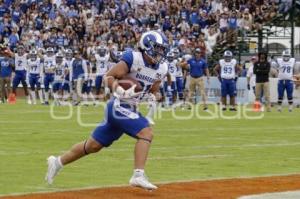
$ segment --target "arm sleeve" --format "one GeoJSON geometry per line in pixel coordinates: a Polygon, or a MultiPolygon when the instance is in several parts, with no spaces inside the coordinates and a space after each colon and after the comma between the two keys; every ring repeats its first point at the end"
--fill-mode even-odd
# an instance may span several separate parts
{"type": "Polygon", "coordinates": [[[133,63],[133,55],[132,51],[127,51],[122,55],[121,60],[124,61],[127,65],[129,70],[129,72],[131,68],[133,63]]]}

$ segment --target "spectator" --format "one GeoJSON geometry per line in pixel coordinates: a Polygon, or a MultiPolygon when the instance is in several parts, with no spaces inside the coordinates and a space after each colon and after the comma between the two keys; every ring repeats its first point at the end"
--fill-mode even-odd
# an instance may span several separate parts
{"type": "Polygon", "coordinates": [[[11,92],[11,87],[10,89],[11,83],[12,67],[12,63],[10,58],[6,55],[5,50],[5,48],[2,44],[0,47],[0,103],[5,103],[6,101],[6,100],[11,92]]]}

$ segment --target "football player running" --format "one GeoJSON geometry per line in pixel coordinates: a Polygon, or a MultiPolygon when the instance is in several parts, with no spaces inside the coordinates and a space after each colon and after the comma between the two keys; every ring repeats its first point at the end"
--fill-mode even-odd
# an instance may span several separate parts
{"type": "Polygon", "coordinates": [[[50,156],[48,159],[48,171],[46,177],[47,183],[52,184],[55,176],[64,166],[81,158],[89,154],[97,152],[105,147],[109,147],[113,142],[121,137],[124,133],[136,139],[135,150],[134,169],[133,174],[129,182],[133,186],[137,186],[149,190],[158,188],[150,182],[146,176],[144,170],[148,154],[153,137],[153,130],[150,128],[148,120],[137,111],[137,106],[144,97],[152,96],[152,100],[159,89],[160,84],[168,72],[168,66],[163,62],[168,52],[168,40],[162,33],[154,31],[148,31],[142,35],[139,44],[139,51],[126,51],[123,55],[120,61],[107,72],[105,77],[105,81],[109,88],[114,92],[114,96],[108,103],[106,108],[105,117],[103,121],[93,132],[90,138],[86,140],[74,145],[70,150],[59,156],[50,156]],[[135,92],[136,84],[125,91],[117,82],[126,76],[128,76],[138,81],[143,88],[142,92],[135,92]]]}

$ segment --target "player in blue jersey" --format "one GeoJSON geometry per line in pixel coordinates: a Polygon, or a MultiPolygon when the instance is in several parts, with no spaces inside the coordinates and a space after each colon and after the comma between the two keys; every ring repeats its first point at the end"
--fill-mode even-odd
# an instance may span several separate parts
{"type": "Polygon", "coordinates": [[[134,170],[133,175],[129,181],[130,185],[141,187],[145,189],[152,190],[158,187],[149,182],[144,172],[144,169],[150,147],[153,137],[153,132],[149,125],[148,120],[137,111],[137,105],[146,98],[154,99],[162,81],[168,72],[168,66],[163,61],[168,51],[168,40],[162,33],[154,31],[148,31],[142,35],[139,44],[139,51],[128,51],[124,53],[120,61],[107,72],[105,76],[105,81],[108,86],[114,93],[114,97],[108,102],[103,122],[94,130],[90,138],[73,146],[70,150],[58,157],[52,156],[48,157],[48,171],[46,177],[47,182],[51,184],[55,176],[64,166],[85,156],[99,151],[104,147],[109,147],[114,141],[119,139],[124,133],[136,139],[135,150],[134,170]],[[135,85],[125,91],[118,83],[119,80],[126,76],[128,76],[138,81],[143,87],[143,91],[139,92],[135,92],[135,85]]]}

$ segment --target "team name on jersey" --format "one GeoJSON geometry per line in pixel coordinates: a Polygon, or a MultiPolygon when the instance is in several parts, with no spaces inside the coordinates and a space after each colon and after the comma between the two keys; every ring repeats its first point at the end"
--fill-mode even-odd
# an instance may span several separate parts
{"type": "Polygon", "coordinates": [[[145,75],[138,73],[137,72],[136,77],[137,79],[146,81],[151,83],[155,82],[155,79],[145,75]]]}

